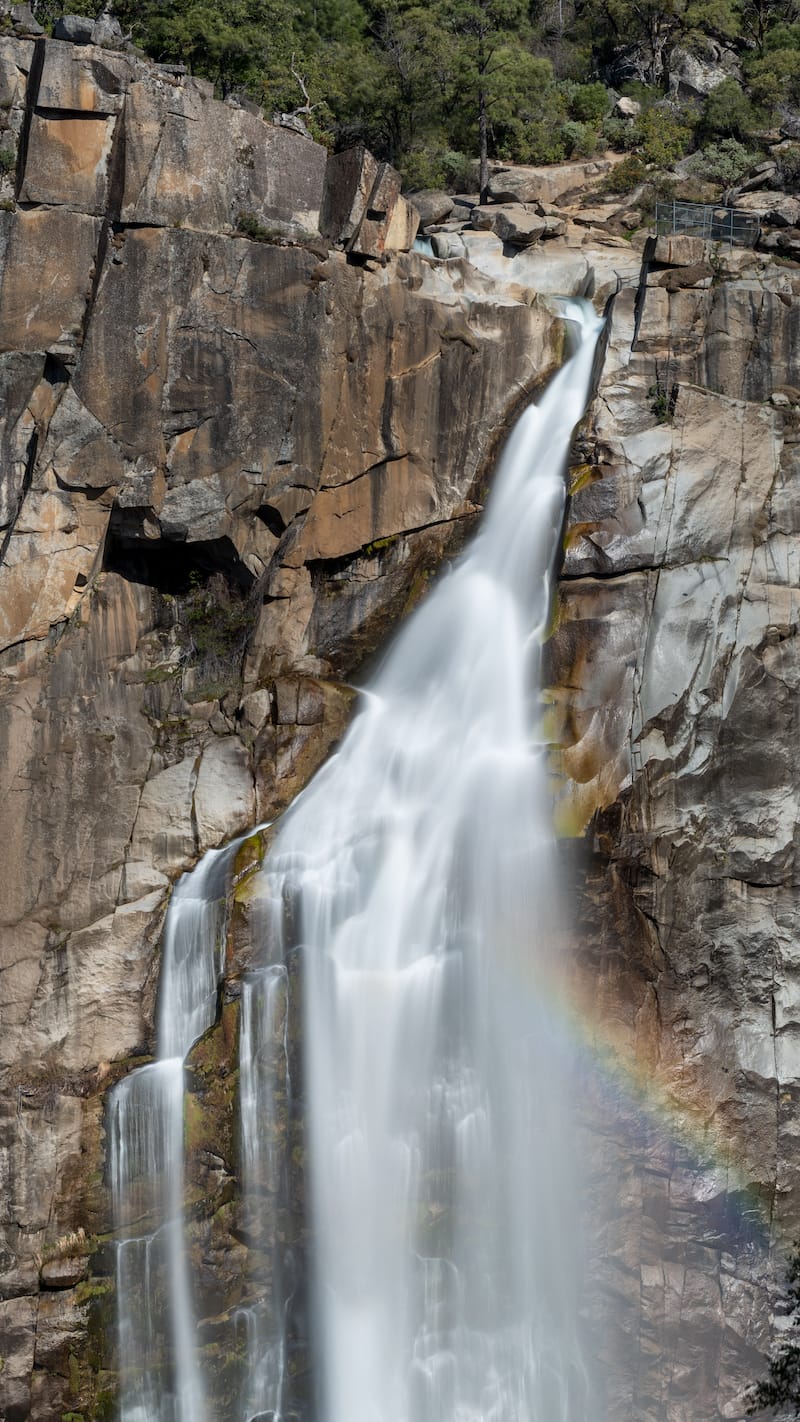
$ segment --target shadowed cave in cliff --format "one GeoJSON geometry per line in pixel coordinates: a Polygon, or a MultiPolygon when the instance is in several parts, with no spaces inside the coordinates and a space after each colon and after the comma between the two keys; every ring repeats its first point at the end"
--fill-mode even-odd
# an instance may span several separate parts
{"type": "Polygon", "coordinates": [[[227,536],[209,540],[183,541],[161,537],[152,539],[136,537],[125,533],[112,517],[106,540],[103,559],[103,570],[115,573],[133,583],[139,583],[171,596],[185,596],[197,587],[207,585],[213,577],[222,577],[231,595],[244,599],[252,592],[256,579],[239,557],[232,541],[227,536]]]}

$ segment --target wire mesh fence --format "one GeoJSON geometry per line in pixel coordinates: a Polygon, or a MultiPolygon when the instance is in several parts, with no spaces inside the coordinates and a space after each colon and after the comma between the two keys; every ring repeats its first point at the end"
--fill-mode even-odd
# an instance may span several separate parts
{"type": "Polygon", "coordinates": [[[700,237],[705,240],[729,245],[754,246],[758,238],[760,230],[760,220],[757,214],[719,205],[673,201],[656,203],[655,225],[656,235],[683,235],[700,237]]]}

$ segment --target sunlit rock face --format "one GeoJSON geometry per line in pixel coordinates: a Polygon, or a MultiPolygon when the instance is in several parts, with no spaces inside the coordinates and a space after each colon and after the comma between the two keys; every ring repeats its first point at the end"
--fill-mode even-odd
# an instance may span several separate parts
{"type": "Polygon", "coordinates": [[[604,1070],[588,1084],[590,1108],[607,1133],[594,1144],[597,1194],[605,1192],[607,1216],[598,1244],[599,1308],[606,1320],[613,1418],[704,1422],[745,1416],[744,1390],[764,1368],[758,1354],[769,1342],[769,1307],[780,1251],[798,1234],[796,1118],[800,1069],[796,886],[798,661],[797,639],[800,508],[797,489],[797,274],[746,253],[683,253],[660,244],[638,290],[622,290],[610,305],[607,352],[595,402],[581,432],[567,534],[559,616],[551,663],[566,782],[559,817],[567,834],[588,831],[588,867],[578,897],[586,982],[578,991],[580,1028],[601,1055],[604,1070]]]}
{"type": "MultiPolygon", "coordinates": [[[[152,1051],[160,930],[170,886],[205,851],[286,806],[345,730],[353,697],[345,680],[357,674],[474,526],[495,447],[515,410],[561,360],[561,325],[534,292],[615,286],[598,394],[577,443],[559,614],[550,656],[553,739],[560,744],[557,823],[574,840],[581,968],[568,1020],[589,1046],[585,1095],[599,1223],[588,1307],[602,1323],[612,1422],[717,1422],[744,1416],[743,1392],[766,1342],[774,1272],[766,1252],[794,1236],[798,1025],[795,906],[797,548],[797,275],[753,256],[660,246],[639,289],[636,254],[586,244],[506,259],[494,234],[472,233],[460,259],[437,266],[408,251],[415,229],[393,176],[363,153],[331,166],[319,146],[209,95],[208,87],[119,52],[20,38],[0,41],[0,131],[18,163],[0,187],[0,615],[0,988],[2,1091],[0,1222],[0,1343],[3,1422],[111,1414],[116,1383],[106,1341],[114,1304],[103,1108],[107,1089],[152,1051]]],[[[232,1209],[238,1170],[234,1110],[239,978],[250,962],[247,877],[258,854],[248,843],[237,861],[226,958],[227,990],[215,1029],[191,1054],[188,1185],[193,1248],[211,1313],[232,1307],[248,1251],[232,1209]]],[[[302,1231],[300,1170],[291,1178],[287,1228],[302,1231]]],[[[287,1144],[302,1158],[302,1120],[291,1119],[287,1144]]],[[[295,1072],[297,1037],[289,1033],[285,1070],[295,1072]]],[[[307,1360],[297,1359],[298,1391],[307,1390],[307,1360]]]]}
{"type": "MultiPolygon", "coordinates": [[[[475,522],[493,452],[518,406],[561,361],[562,322],[526,288],[503,287],[461,262],[442,272],[409,252],[416,224],[385,167],[372,176],[369,231],[352,214],[368,162],[335,207],[344,227],[319,231],[332,180],[319,146],[210,96],[205,85],[148,67],[125,53],[43,41],[3,40],[0,45],[3,145],[19,144],[16,175],[0,219],[0,369],[4,418],[0,440],[0,840],[3,846],[0,964],[2,1093],[0,1221],[0,1348],[4,1421],[112,1415],[115,1380],[105,1341],[113,1314],[113,1261],[99,1239],[110,1228],[102,1104],[108,1088],[153,1046],[159,934],[170,885],[201,853],[288,804],[346,727],[353,695],[344,680],[375,650],[475,522]]],[[[230,1202],[237,1165],[230,1084],[236,1050],[236,1001],[228,1002],[215,1039],[200,1046],[192,1067],[197,1106],[190,1185],[203,1271],[216,1301],[242,1272],[242,1246],[231,1232],[230,1202]]]]}

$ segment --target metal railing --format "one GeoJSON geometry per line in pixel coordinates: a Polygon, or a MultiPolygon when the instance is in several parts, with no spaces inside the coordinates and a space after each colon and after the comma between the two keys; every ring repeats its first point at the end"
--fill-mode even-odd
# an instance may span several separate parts
{"type": "Polygon", "coordinates": [[[655,225],[656,235],[683,235],[700,237],[704,240],[729,245],[754,246],[760,233],[760,219],[757,214],[719,205],[673,201],[656,203],[655,225]]]}

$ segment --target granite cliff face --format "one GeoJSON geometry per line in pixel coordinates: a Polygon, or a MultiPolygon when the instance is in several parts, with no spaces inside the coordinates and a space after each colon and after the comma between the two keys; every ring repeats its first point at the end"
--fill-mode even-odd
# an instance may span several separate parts
{"type": "Polygon", "coordinates": [[[796,902],[798,533],[797,268],[777,267],[752,252],[721,253],[692,239],[659,240],[645,262],[640,288],[621,291],[610,305],[607,351],[595,401],[583,426],[567,533],[558,630],[550,650],[567,780],[561,804],[563,823],[579,834],[588,825],[591,856],[581,897],[582,1009],[588,1032],[614,1078],[610,1093],[588,1087],[606,1134],[596,1145],[597,1183],[614,1181],[597,1267],[605,1297],[612,1418],[680,1421],[744,1417],[746,1388],[763,1370],[759,1355],[768,1345],[770,1304],[781,1253],[799,1233],[797,1131],[800,1024],[796,902]]]}
{"type": "MultiPolygon", "coordinates": [[[[0,940],[2,1119],[0,1126],[0,1418],[113,1415],[115,1384],[103,1107],[109,1085],[152,1050],[159,933],[171,883],[206,849],[284,808],[338,738],[351,710],[350,679],[473,526],[494,449],[515,409],[560,361],[563,327],[540,293],[595,286],[600,305],[610,296],[606,360],[576,454],[559,617],[550,655],[561,825],[590,855],[577,861],[577,1003],[614,1086],[587,1085],[595,1190],[606,1202],[589,1303],[603,1320],[613,1422],[708,1422],[744,1416],[743,1392],[768,1338],[773,1249],[798,1232],[795,1186],[800,1023],[794,896],[797,558],[800,512],[795,486],[797,269],[751,255],[660,245],[643,266],[628,245],[558,217],[559,238],[510,258],[492,231],[458,235],[459,259],[437,263],[409,250],[417,224],[392,173],[361,152],[329,160],[313,142],[212,97],[204,85],[121,52],[25,38],[0,41],[1,140],[17,154],[0,196],[0,375],[4,391],[0,488],[0,835],[4,848],[0,940]]],[[[239,975],[248,960],[248,873],[262,849],[248,840],[237,863],[220,1023],[193,1053],[189,1144],[193,1248],[209,1304],[203,1339],[216,1350],[243,1274],[230,1079],[235,1070],[239,975]]]]}
{"type": "MultiPolygon", "coordinates": [[[[493,449],[515,407],[560,361],[562,323],[530,290],[500,289],[465,262],[440,270],[408,249],[417,224],[392,172],[361,153],[330,165],[318,145],[208,95],[203,85],[93,46],[9,39],[0,44],[5,142],[18,150],[1,217],[0,369],[4,392],[0,645],[3,883],[0,935],[3,1089],[0,1278],[1,1417],[109,1416],[113,1406],[108,1195],[104,1178],[103,1103],[109,1084],[152,1048],[159,933],[170,883],[205,850],[285,806],[343,729],[353,695],[345,682],[472,524],[493,449]]],[[[225,1219],[235,1167],[229,1104],[208,1086],[208,1124],[196,1128],[211,1274],[225,1250],[236,1264],[236,1245],[225,1219]]],[[[197,1083],[226,1079],[235,1029],[235,1001],[207,1067],[195,1062],[197,1083]]]]}

